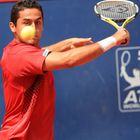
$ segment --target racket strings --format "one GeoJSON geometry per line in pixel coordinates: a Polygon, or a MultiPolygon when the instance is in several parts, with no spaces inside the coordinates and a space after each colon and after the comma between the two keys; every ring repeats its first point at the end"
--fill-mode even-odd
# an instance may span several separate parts
{"type": "Polygon", "coordinates": [[[113,3],[113,1],[109,2],[105,1],[107,2],[103,2],[98,5],[97,5],[96,9],[99,14],[107,18],[109,18],[113,20],[122,20],[135,15],[137,11],[137,10],[134,4],[125,2],[120,1],[122,2],[115,1],[117,2],[114,1],[113,3]]]}

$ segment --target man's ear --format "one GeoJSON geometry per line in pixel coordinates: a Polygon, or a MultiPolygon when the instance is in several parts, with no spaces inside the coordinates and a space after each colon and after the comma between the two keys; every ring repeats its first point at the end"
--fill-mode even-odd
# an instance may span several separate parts
{"type": "Polygon", "coordinates": [[[15,33],[16,32],[16,28],[14,23],[13,22],[9,22],[9,26],[12,32],[15,33]]]}

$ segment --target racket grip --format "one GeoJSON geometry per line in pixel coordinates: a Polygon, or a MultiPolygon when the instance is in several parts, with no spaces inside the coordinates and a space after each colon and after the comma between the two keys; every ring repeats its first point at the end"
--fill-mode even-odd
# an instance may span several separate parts
{"type": "Polygon", "coordinates": [[[122,71],[121,70],[120,77],[124,76],[123,75],[122,71]]]}
{"type": "Polygon", "coordinates": [[[127,44],[127,39],[126,39],[120,44],[123,45],[127,44]]]}

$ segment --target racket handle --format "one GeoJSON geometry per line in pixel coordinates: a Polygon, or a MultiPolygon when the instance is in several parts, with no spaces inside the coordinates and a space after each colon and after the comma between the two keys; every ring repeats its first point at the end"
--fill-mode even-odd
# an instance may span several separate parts
{"type": "MultiPolygon", "coordinates": [[[[126,45],[128,42],[127,38],[126,40],[125,38],[124,41],[120,44],[122,45],[126,45]]],[[[124,31],[127,33],[127,31],[125,29],[124,31]]],[[[123,28],[122,26],[121,28],[123,28]]]]}
{"type": "Polygon", "coordinates": [[[120,77],[123,77],[123,72],[122,68],[124,67],[124,69],[126,69],[126,65],[122,64],[121,69],[120,77]]]}
{"type": "Polygon", "coordinates": [[[125,39],[124,42],[121,43],[121,45],[123,45],[127,44],[127,39],[125,39]]]}
{"type": "Polygon", "coordinates": [[[122,71],[121,70],[120,77],[124,76],[123,75],[122,71]]]}

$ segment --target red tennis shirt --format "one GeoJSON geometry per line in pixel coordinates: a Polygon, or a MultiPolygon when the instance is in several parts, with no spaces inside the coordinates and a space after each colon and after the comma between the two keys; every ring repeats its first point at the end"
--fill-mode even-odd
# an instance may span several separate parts
{"type": "Polygon", "coordinates": [[[55,94],[54,81],[52,72],[43,73],[42,68],[44,61],[48,54],[46,50],[42,50],[39,48],[29,45],[22,43],[17,43],[14,39],[4,50],[1,62],[3,79],[4,91],[5,105],[6,107],[5,114],[2,126],[0,133],[0,140],[10,140],[14,139],[21,140],[54,140],[54,123],[55,101],[55,94]]]}

